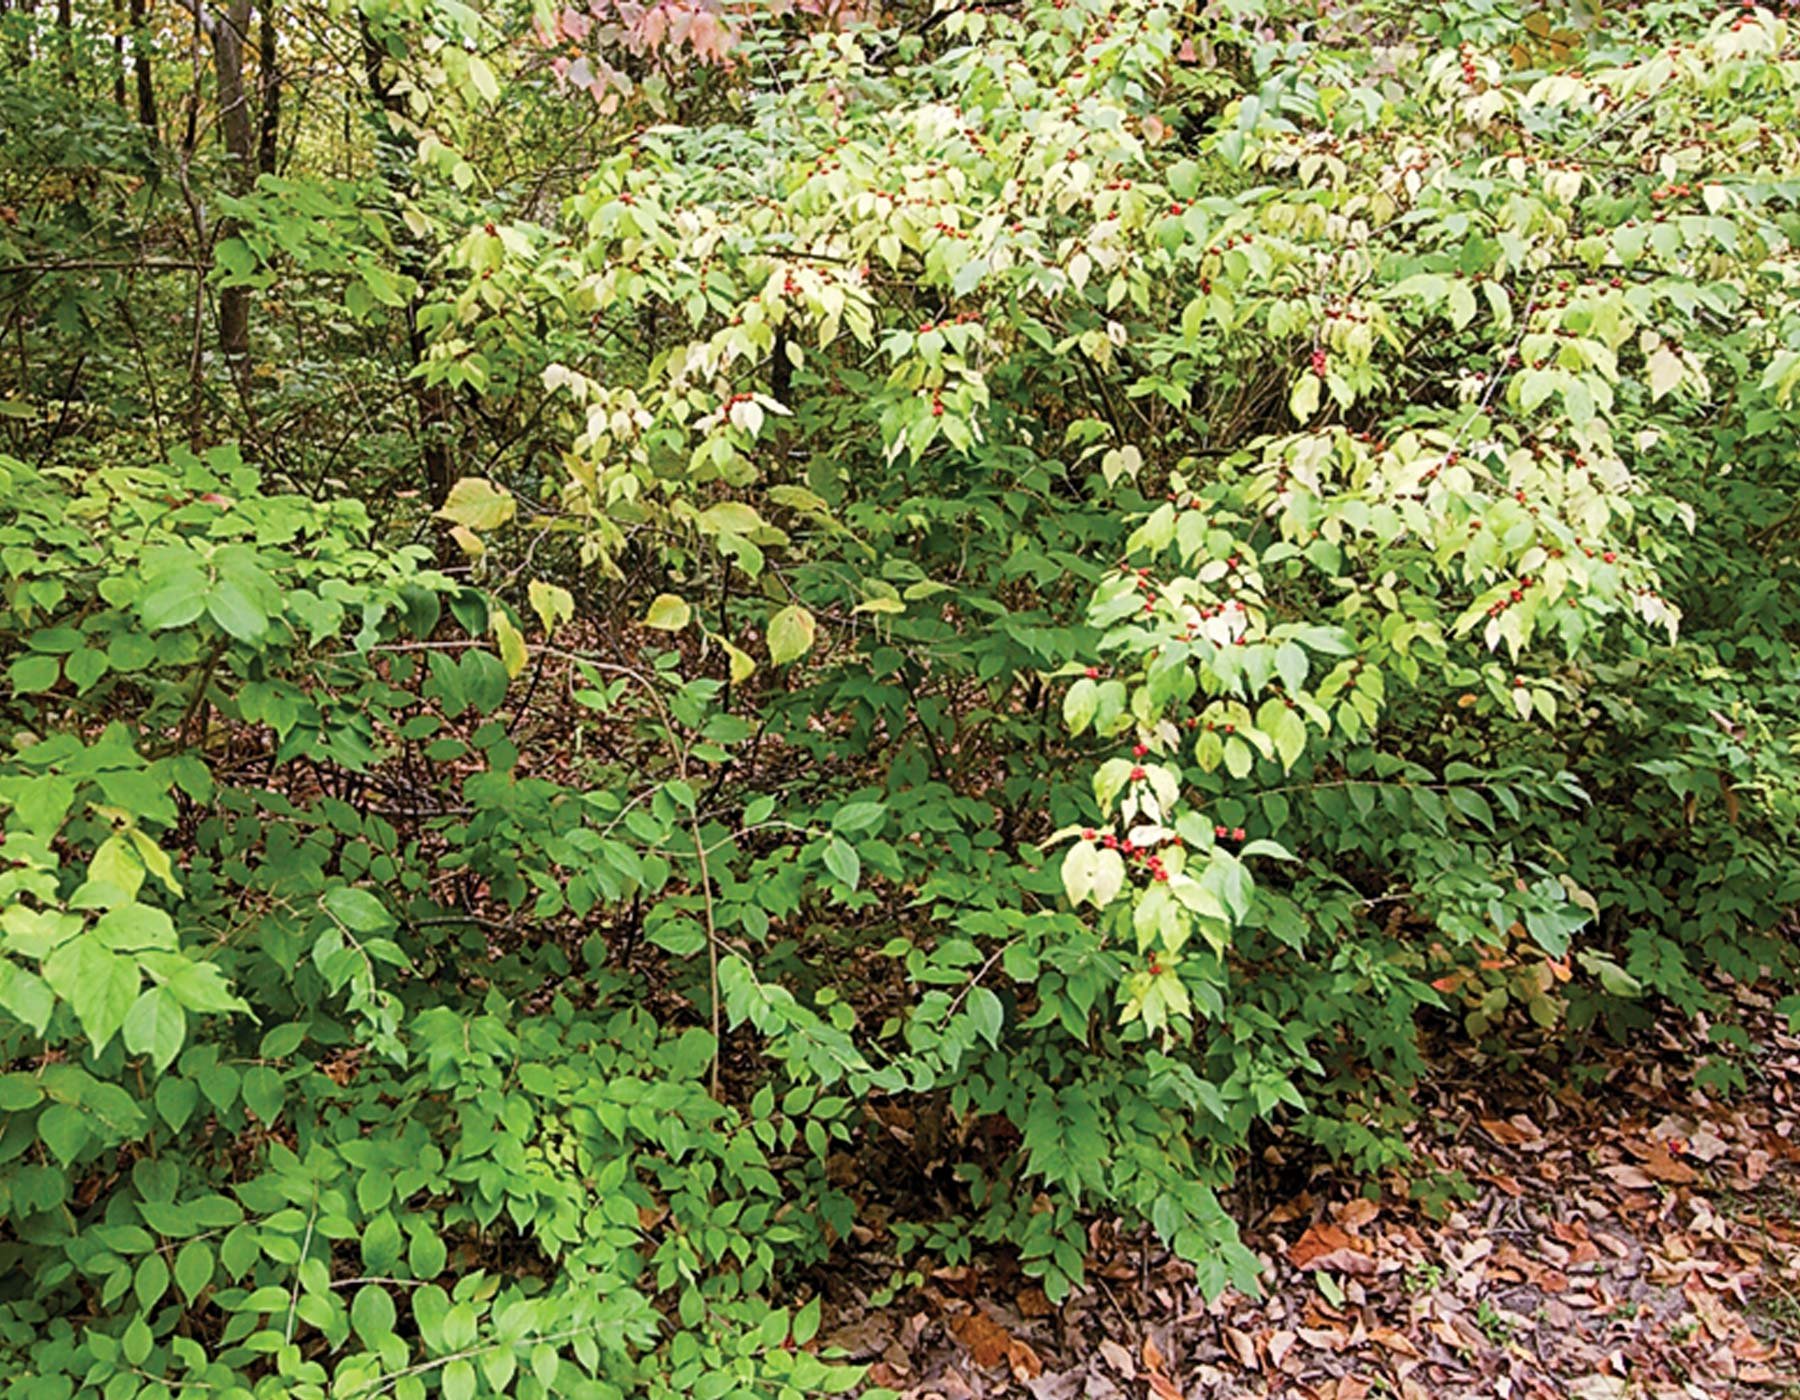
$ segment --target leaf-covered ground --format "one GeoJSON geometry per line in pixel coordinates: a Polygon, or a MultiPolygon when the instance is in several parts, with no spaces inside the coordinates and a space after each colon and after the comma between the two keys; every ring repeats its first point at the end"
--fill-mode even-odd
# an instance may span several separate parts
{"type": "Polygon", "coordinates": [[[1325,1169],[1286,1162],[1275,1143],[1236,1205],[1266,1266],[1263,1299],[1230,1293],[1206,1306],[1175,1262],[1098,1223],[1091,1230],[1090,1289],[1056,1309],[1006,1260],[977,1257],[974,1266],[937,1269],[881,1307],[869,1295],[894,1276],[879,1234],[868,1238],[862,1269],[839,1273],[830,1289],[837,1316],[821,1340],[874,1363],[870,1377],[918,1400],[1029,1394],[1035,1400],[1203,1400],[1274,1396],[1330,1400],[1514,1397],[1524,1400],[1800,1396],[1800,1047],[1756,991],[1733,993],[1755,1040],[1743,1061],[1749,1087],[1731,1096],[1705,1090],[1695,1076],[1712,1052],[1666,1033],[1599,1054],[1599,1075],[1576,1086],[1565,1072],[1502,1071],[1472,1054],[1447,1057],[1428,1112],[1412,1129],[1417,1179],[1434,1169],[1450,1198],[1408,1202],[1394,1179],[1380,1194],[1325,1169]]]}

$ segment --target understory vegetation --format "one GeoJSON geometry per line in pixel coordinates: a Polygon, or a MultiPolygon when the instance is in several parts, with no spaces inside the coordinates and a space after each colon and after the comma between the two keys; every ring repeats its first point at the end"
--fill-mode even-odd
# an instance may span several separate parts
{"type": "Polygon", "coordinates": [[[1475,1042],[1499,1075],[1530,1056],[1579,1078],[1587,1047],[1681,1017],[1710,1028],[1702,1083],[1729,1093],[1746,1073],[1729,985],[1795,980],[1787,913],[1800,895],[1800,16],[1776,6],[1116,0],[908,6],[696,0],[471,6],[452,0],[132,0],[129,7],[0,5],[0,1386],[9,1397],[789,1397],[859,1389],[862,1372],[823,1353],[817,1279],[856,1235],[908,1270],[1005,1250],[1056,1304],[1080,1284],[1097,1214],[1159,1239],[1210,1293],[1258,1288],[1230,1203],[1247,1162],[1325,1160],[1430,1197],[1456,1186],[1414,1171],[1399,1131],[1431,1091],[1431,1045],[1475,1042]]]}

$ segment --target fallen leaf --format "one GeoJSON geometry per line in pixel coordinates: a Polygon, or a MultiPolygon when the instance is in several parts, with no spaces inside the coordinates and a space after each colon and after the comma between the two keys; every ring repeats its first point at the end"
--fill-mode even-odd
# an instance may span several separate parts
{"type": "Polygon", "coordinates": [[[1370,1330],[1369,1336],[1376,1342],[1387,1349],[1402,1355],[1417,1357],[1422,1355],[1417,1347],[1404,1333],[1393,1327],[1377,1327],[1370,1330]]]}
{"type": "Polygon", "coordinates": [[[1007,1363],[1015,1381],[1025,1383],[1040,1374],[1043,1369],[1041,1360],[1030,1345],[1018,1338],[1009,1338],[1006,1354],[1007,1363]]]}
{"type": "Polygon", "coordinates": [[[1102,1338],[1099,1343],[1099,1350],[1106,1363],[1124,1379],[1128,1381],[1135,1380],[1137,1375],[1137,1367],[1129,1350],[1111,1338],[1102,1338]]]}
{"type": "Polygon", "coordinates": [[[1355,1275],[1372,1275],[1376,1270],[1375,1262],[1363,1249],[1364,1241],[1336,1226],[1320,1223],[1309,1227],[1288,1251],[1288,1263],[1299,1269],[1327,1270],[1355,1275]]]}
{"type": "Polygon", "coordinates": [[[951,1333],[967,1351],[980,1369],[985,1370],[996,1367],[1007,1360],[1012,1339],[1005,1329],[979,1311],[955,1315],[949,1319],[948,1327],[951,1333]]]}
{"type": "Polygon", "coordinates": [[[1380,1215],[1381,1205],[1364,1197],[1356,1197],[1345,1203],[1338,1213],[1338,1223],[1345,1229],[1353,1232],[1370,1223],[1380,1215]]]}
{"type": "Polygon", "coordinates": [[[1248,1334],[1237,1328],[1227,1324],[1221,1324],[1221,1336],[1227,1348],[1242,1367],[1248,1370],[1257,1370],[1261,1368],[1255,1344],[1248,1334]]]}
{"type": "Polygon", "coordinates": [[[1670,1184],[1688,1184],[1698,1181],[1699,1175],[1693,1168],[1673,1158],[1668,1151],[1659,1146],[1651,1151],[1642,1161],[1642,1171],[1651,1178],[1670,1184]]]}

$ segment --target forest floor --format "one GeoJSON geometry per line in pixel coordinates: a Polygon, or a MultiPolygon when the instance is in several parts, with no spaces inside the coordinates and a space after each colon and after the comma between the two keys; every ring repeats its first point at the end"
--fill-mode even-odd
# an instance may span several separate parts
{"type": "Polygon", "coordinates": [[[1694,1070],[1717,1050],[1656,1030],[1639,1044],[1602,1051],[1595,1075],[1581,1084],[1528,1067],[1503,1071],[1468,1051],[1445,1053],[1429,1110],[1411,1129],[1414,1179],[1432,1179],[1456,1193],[1419,1203],[1330,1171],[1271,1167],[1263,1201],[1232,1203],[1272,1282],[1260,1300],[1231,1293],[1207,1305],[1180,1264],[1096,1223],[1087,1289],[1056,1308],[1004,1257],[930,1272],[880,1307],[869,1300],[895,1273],[879,1249],[832,1280],[825,1345],[840,1345],[908,1399],[1207,1400],[1294,1396],[1296,1400],[1665,1400],[1753,1396],[1800,1400],[1800,1043],[1759,992],[1738,988],[1733,994],[1754,1042],[1742,1058],[1749,1086],[1729,1095],[1702,1089],[1694,1070]]]}

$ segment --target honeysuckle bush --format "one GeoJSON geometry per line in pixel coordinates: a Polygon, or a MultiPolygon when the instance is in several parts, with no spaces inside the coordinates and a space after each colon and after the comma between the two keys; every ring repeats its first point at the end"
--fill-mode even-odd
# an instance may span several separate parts
{"type": "MultiPolygon", "coordinates": [[[[973,765],[986,825],[1037,841],[1014,867],[931,838],[923,921],[893,940],[919,1001],[875,1034],[961,1112],[1012,1123],[1024,1187],[1100,1195],[1155,1223],[1216,1287],[1249,1267],[1220,1240],[1213,1196],[1259,1124],[1382,1169],[1400,1161],[1390,1127],[1422,1069],[1421,1025],[1479,1036],[1641,1022],[1660,996],[1697,1009],[1712,978],[1788,971],[1790,720],[1781,684],[1781,443],[1794,424],[1794,35],[1777,11],[1648,6],[1570,31],[1450,10],[1421,35],[1401,16],[1066,4],[1009,16],[948,7],[932,41],[856,30],[813,38],[779,88],[751,86],[729,127],[653,126],[594,174],[554,225],[471,230],[448,374],[526,315],[596,332],[591,352],[542,373],[571,430],[557,511],[539,526],[602,572],[653,556],[667,584],[646,620],[684,636],[815,760],[877,750],[892,794],[973,765]],[[1774,574],[1760,622],[1693,605],[1717,568],[1774,574]],[[987,1056],[944,1064],[935,1037],[966,1015],[1000,1020],[987,1056]]],[[[1027,1266],[1066,1287],[1074,1216],[1038,1211],[1027,1266]]],[[[1004,1237],[1028,1198],[970,1164],[979,1228],[1004,1237]]]]}
{"type": "Polygon", "coordinates": [[[798,1395],[860,1384],[819,1350],[821,1265],[860,1227],[904,1255],[1010,1248],[1057,1302],[1080,1282],[1094,1212],[1153,1231],[1212,1292],[1258,1285],[1224,1195],[1243,1167],[1323,1151],[1402,1190],[1416,1183],[1397,1136],[1438,1036],[1578,1059],[1583,1034],[1710,1012],[1723,1087],[1739,1072],[1720,981],[1790,978],[1796,844],[1793,447],[1800,382],[1800,37],[1777,11],[1662,5],[1512,26],[1483,5],[1412,12],[1063,2],[882,17],[712,10],[690,105],[657,43],[592,12],[420,11],[485,52],[426,44],[407,117],[416,181],[379,220],[319,180],[310,224],[285,229],[280,182],[238,201],[219,281],[342,280],[359,335],[398,307],[431,343],[419,377],[555,444],[470,471],[431,507],[442,551],[380,532],[409,506],[386,489],[297,491],[227,448],[158,464],[0,465],[0,641],[8,676],[0,872],[1,1344],[9,1395],[798,1395]],[[597,103],[592,159],[567,200],[507,205],[519,133],[484,172],[482,134],[470,111],[597,103]]]}

